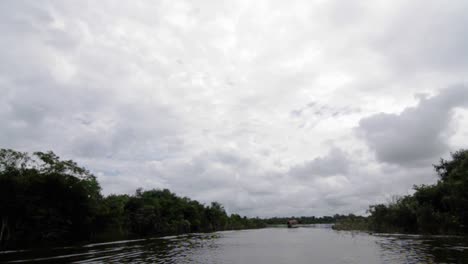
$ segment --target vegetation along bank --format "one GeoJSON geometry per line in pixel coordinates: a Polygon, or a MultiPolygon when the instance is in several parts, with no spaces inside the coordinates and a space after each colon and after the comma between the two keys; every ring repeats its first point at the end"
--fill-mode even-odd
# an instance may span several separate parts
{"type": "Polygon", "coordinates": [[[414,194],[401,197],[396,199],[388,204],[380,204],[369,206],[369,217],[350,217],[339,220],[334,227],[335,229],[348,230],[368,230],[376,232],[418,233],[429,234],[468,234],[468,150],[460,150],[451,154],[451,160],[447,160],[441,159],[439,163],[434,168],[438,176],[438,180],[435,184],[414,186],[414,194]]]}
{"type": "Polygon", "coordinates": [[[0,249],[11,248],[45,246],[81,242],[110,240],[137,237],[160,236],[196,232],[204,232],[265,227],[261,219],[242,217],[236,214],[227,215],[222,205],[216,202],[206,205],[186,197],[180,197],[166,189],[138,190],[132,195],[111,195],[104,197],[101,193],[101,188],[95,176],[71,160],[61,160],[52,152],[37,152],[30,154],[7,149],[0,149],[0,249]]]}

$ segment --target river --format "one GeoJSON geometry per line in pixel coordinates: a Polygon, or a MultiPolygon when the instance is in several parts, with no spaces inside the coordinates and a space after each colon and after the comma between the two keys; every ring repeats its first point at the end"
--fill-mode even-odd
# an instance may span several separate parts
{"type": "Polygon", "coordinates": [[[325,224],[291,229],[283,228],[269,228],[253,230],[229,231],[205,234],[193,234],[173,237],[120,241],[49,249],[18,251],[6,251],[0,252],[0,262],[13,263],[35,262],[40,263],[161,263],[209,263],[224,264],[247,263],[263,264],[324,263],[397,263],[468,263],[468,239],[460,237],[375,234],[369,234],[362,232],[335,231],[325,224]]]}

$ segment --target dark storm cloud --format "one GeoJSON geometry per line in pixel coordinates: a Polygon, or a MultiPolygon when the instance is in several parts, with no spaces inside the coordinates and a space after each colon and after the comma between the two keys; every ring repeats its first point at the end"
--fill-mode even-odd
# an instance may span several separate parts
{"type": "Polygon", "coordinates": [[[358,131],[370,148],[375,151],[376,156],[379,161],[410,166],[417,166],[421,162],[425,162],[424,165],[427,166],[437,159],[448,150],[448,140],[450,136],[447,134],[452,116],[455,107],[468,107],[468,88],[465,86],[456,86],[441,90],[439,94],[430,98],[421,98],[417,106],[405,108],[401,114],[391,114],[381,113],[362,119],[359,123],[358,131]]]}

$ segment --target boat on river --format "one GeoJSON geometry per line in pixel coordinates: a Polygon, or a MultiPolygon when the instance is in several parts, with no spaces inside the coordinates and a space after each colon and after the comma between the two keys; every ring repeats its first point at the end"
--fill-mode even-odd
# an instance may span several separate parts
{"type": "Polygon", "coordinates": [[[291,219],[287,221],[287,224],[288,228],[297,228],[298,226],[298,221],[294,219],[291,219]]]}

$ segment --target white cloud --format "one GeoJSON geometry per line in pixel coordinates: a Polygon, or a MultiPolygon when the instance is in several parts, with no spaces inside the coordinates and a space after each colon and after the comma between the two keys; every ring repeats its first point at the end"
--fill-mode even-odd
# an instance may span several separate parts
{"type": "Polygon", "coordinates": [[[0,146],[28,151],[52,149],[62,156],[79,161],[97,174],[105,193],[133,192],[137,187],[152,188],[164,187],[205,202],[220,200],[229,211],[252,215],[315,215],[364,211],[369,204],[382,200],[394,193],[403,194],[414,184],[431,182],[434,178],[427,163],[450,150],[456,150],[468,137],[464,124],[468,117],[464,109],[466,92],[462,86],[452,94],[442,88],[466,81],[467,54],[466,50],[465,1],[455,1],[441,5],[439,1],[353,1],[293,1],[196,1],[55,2],[5,1],[0,2],[0,117],[1,123],[0,146]],[[361,138],[354,136],[356,126],[365,134],[361,138]],[[415,99],[421,92],[435,97],[415,99]]]}

